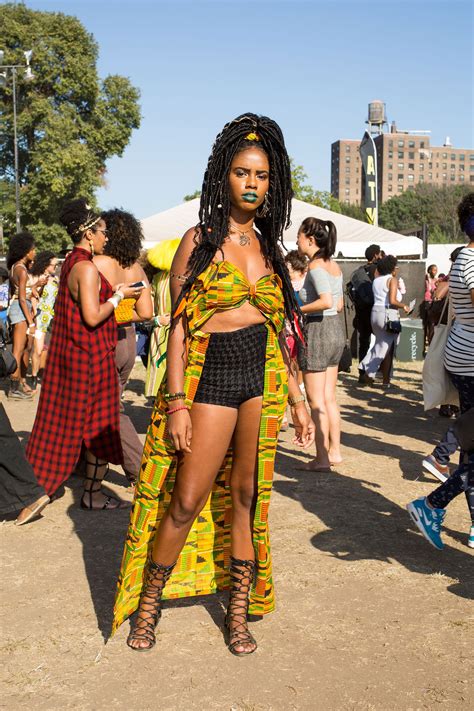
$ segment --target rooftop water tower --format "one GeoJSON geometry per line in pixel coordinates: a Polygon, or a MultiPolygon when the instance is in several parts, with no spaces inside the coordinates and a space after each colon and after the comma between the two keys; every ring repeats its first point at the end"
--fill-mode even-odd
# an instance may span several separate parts
{"type": "Polygon", "coordinates": [[[366,122],[369,126],[369,130],[371,134],[381,134],[384,128],[387,124],[385,103],[380,100],[373,100],[368,105],[368,118],[366,122]]]}

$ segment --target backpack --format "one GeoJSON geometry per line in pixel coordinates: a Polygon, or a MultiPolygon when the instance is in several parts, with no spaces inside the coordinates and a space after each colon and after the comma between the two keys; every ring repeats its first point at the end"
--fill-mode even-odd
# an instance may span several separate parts
{"type": "Polygon", "coordinates": [[[372,308],[374,301],[372,283],[367,265],[363,265],[354,271],[348,284],[347,292],[356,307],[365,308],[372,308]]]}

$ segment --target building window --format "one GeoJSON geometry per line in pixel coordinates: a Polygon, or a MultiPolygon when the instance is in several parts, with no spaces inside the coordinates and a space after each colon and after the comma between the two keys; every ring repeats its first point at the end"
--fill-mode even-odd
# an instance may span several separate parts
{"type": "Polygon", "coordinates": [[[447,163],[443,163],[442,165],[442,169],[445,169],[443,170],[447,169],[447,163]]]}
{"type": "Polygon", "coordinates": [[[404,163],[398,163],[398,169],[400,170],[404,170],[404,163]]]}
{"type": "Polygon", "coordinates": [[[424,164],[419,164],[419,169],[420,171],[424,171],[424,164]]]}
{"type": "Polygon", "coordinates": [[[459,180],[462,182],[464,182],[465,178],[466,177],[462,174],[460,175],[459,176],[459,180]]]}
{"type": "Polygon", "coordinates": [[[453,160],[451,161],[456,160],[456,154],[452,153],[454,154],[451,154],[451,160],[453,160]]]}
{"type": "Polygon", "coordinates": [[[350,182],[350,178],[346,178],[345,181],[345,185],[350,185],[351,181],[350,182]]]}
{"type": "Polygon", "coordinates": [[[447,174],[445,173],[442,174],[442,179],[445,180],[447,180],[447,174]]]}
{"type": "Polygon", "coordinates": [[[433,165],[432,161],[431,163],[430,161],[428,164],[429,169],[432,169],[433,165]]]}
{"type": "Polygon", "coordinates": [[[409,159],[410,159],[414,160],[415,158],[415,152],[410,151],[408,155],[409,159]]]}
{"type": "Polygon", "coordinates": [[[465,159],[465,155],[464,154],[460,154],[459,156],[459,160],[462,161],[466,160],[465,159]]]}
{"type": "Polygon", "coordinates": [[[398,158],[400,159],[404,158],[404,152],[402,151],[398,151],[398,158]]]}
{"type": "Polygon", "coordinates": [[[470,178],[470,182],[474,182],[474,175],[471,175],[470,178]]]}
{"type": "Polygon", "coordinates": [[[424,182],[424,175],[420,175],[419,177],[419,181],[422,182],[424,182]]]}
{"type": "Polygon", "coordinates": [[[350,194],[350,189],[346,188],[345,190],[345,194],[348,195],[350,194]]]}
{"type": "Polygon", "coordinates": [[[390,173],[388,175],[388,180],[391,181],[393,177],[393,175],[394,174],[390,173]]]}
{"type": "Polygon", "coordinates": [[[398,180],[399,182],[403,182],[404,176],[403,174],[398,174],[398,180]]]}
{"type": "Polygon", "coordinates": [[[470,155],[469,158],[470,161],[474,161],[474,153],[470,155]]]}
{"type": "Polygon", "coordinates": [[[398,146],[400,147],[404,147],[404,142],[403,140],[399,140],[398,142],[398,146]]]}
{"type": "Polygon", "coordinates": [[[403,185],[398,185],[398,192],[403,192],[403,189],[404,191],[403,185]]]}
{"type": "Polygon", "coordinates": [[[388,157],[389,159],[393,159],[393,151],[389,151],[388,153],[388,157]]]}
{"type": "Polygon", "coordinates": [[[388,185],[388,192],[392,192],[392,185],[390,185],[392,184],[388,185]]]}
{"type": "Polygon", "coordinates": [[[447,159],[447,153],[442,153],[442,157],[443,159],[447,159]]]}
{"type": "Polygon", "coordinates": [[[408,165],[408,169],[410,170],[414,170],[415,169],[414,164],[415,163],[409,163],[408,165]]]}
{"type": "Polygon", "coordinates": [[[428,178],[431,182],[433,178],[433,175],[430,171],[430,173],[428,173],[428,178]]]}
{"type": "Polygon", "coordinates": [[[350,173],[351,169],[350,166],[346,166],[345,171],[346,173],[350,173]]]}
{"type": "Polygon", "coordinates": [[[393,169],[393,163],[388,163],[388,169],[391,170],[393,169]]]}
{"type": "Polygon", "coordinates": [[[450,177],[451,181],[455,181],[455,174],[452,174],[450,177]]]}
{"type": "Polygon", "coordinates": [[[413,174],[409,174],[408,176],[408,180],[409,182],[413,182],[414,180],[414,176],[413,174]]]}
{"type": "Polygon", "coordinates": [[[451,164],[451,170],[455,170],[456,169],[456,165],[455,164],[451,164]]]}
{"type": "Polygon", "coordinates": [[[346,156],[345,161],[346,163],[350,163],[351,161],[351,160],[350,156],[346,156]]]}
{"type": "Polygon", "coordinates": [[[471,172],[474,171],[474,165],[470,165],[470,170],[471,172]]]}
{"type": "Polygon", "coordinates": [[[388,142],[388,146],[391,150],[393,147],[393,140],[389,140],[388,142]]]}
{"type": "Polygon", "coordinates": [[[422,141],[420,143],[420,148],[423,148],[421,149],[425,148],[425,143],[426,142],[422,141]]]}
{"type": "Polygon", "coordinates": [[[465,166],[464,165],[460,165],[459,168],[460,171],[464,171],[465,170],[465,166]]]}

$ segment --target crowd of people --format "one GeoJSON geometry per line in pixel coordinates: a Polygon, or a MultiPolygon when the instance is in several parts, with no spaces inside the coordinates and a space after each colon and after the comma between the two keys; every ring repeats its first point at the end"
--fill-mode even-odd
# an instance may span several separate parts
{"type": "MultiPolygon", "coordinates": [[[[33,235],[27,232],[12,237],[0,292],[1,323],[10,328],[16,368],[11,374],[8,395],[13,400],[32,399],[40,383],[37,414],[25,454],[0,405],[0,513],[19,511],[16,523],[23,526],[40,514],[75,470],[83,468],[84,486],[81,509],[106,511],[130,506],[101,489],[110,464],[120,464],[135,491],[114,606],[113,631],[136,612],[126,644],[135,651],[148,651],[155,645],[162,597],[178,598],[230,589],[225,623],[229,650],[236,655],[252,654],[258,646],[247,625],[248,614],[265,615],[274,609],[272,564],[267,521],[278,435],[285,425],[288,405],[294,429],[293,444],[306,450],[316,443],[316,455],[304,467],[318,473],[341,463],[341,421],[336,395],[338,372],[346,341],[344,325],[345,292],[342,272],[334,258],[338,234],[332,222],[307,217],[298,229],[297,250],[283,254],[283,231],[289,224],[292,194],[290,162],[280,128],[269,118],[249,113],[230,121],[216,137],[204,176],[198,222],[179,239],[160,244],[143,259],[140,222],[124,210],[95,211],[81,197],[64,205],[60,219],[73,245],[61,266],[52,251],[36,253],[33,235]],[[144,450],[132,423],[123,410],[121,398],[137,356],[137,344],[147,366],[146,394],[155,398],[144,450]]],[[[447,284],[453,303],[455,321],[446,354],[446,366],[460,395],[460,417],[447,436],[450,457],[461,447],[461,464],[429,498],[409,504],[409,513],[430,542],[440,548],[439,527],[447,504],[465,490],[473,513],[472,409],[474,405],[474,210],[472,193],[459,216],[470,242],[455,259],[447,284]]],[[[354,303],[359,340],[359,384],[371,386],[380,371],[384,388],[390,386],[401,313],[409,311],[396,259],[373,244],[366,251],[367,263],[353,274],[347,292],[354,303]]],[[[433,302],[438,284],[429,282],[429,293],[433,302]]],[[[445,467],[435,450],[431,460],[445,467]]]]}

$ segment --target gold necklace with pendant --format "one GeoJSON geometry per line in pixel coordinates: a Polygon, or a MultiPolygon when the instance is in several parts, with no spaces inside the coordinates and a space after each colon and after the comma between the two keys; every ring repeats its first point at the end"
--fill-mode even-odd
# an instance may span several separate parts
{"type": "Polygon", "coordinates": [[[230,221],[230,231],[239,234],[239,246],[249,246],[251,241],[249,235],[253,228],[249,228],[248,230],[244,231],[241,230],[237,227],[230,221]]]}

